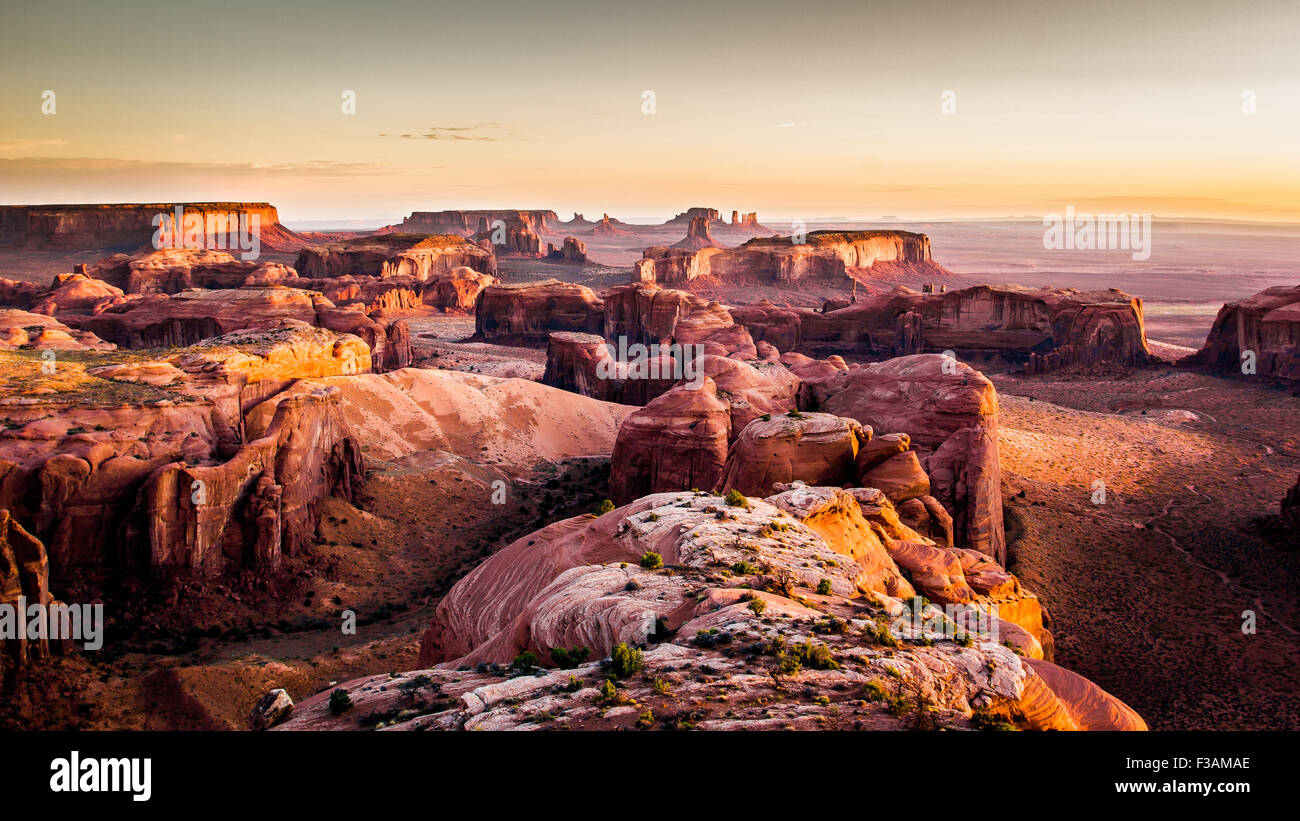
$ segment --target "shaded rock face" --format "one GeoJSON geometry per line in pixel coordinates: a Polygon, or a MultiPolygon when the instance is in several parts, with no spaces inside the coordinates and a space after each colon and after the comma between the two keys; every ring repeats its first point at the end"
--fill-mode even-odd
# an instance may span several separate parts
{"type": "Polygon", "coordinates": [[[565,237],[561,247],[557,248],[549,242],[547,246],[547,259],[575,263],[584,263],[588,261],[586,244],[577,237],[565,237]]]}
{"type": "Polygon", "coordinates": [[[90,313],[98,306],[120,299],[124,295],[121,290],[101,281],[76,273],[57,276],[49,291],[32,307],[33,312],[53,316],[60,311],[69,311],[90,313]]]}
{"type": "Polygon", "coordinates": [[[279,326],[284,319],[315,325],[318,307],[333,307],[322,297],[309,291],[279,287],[214,291],[187,291],[173,295],[156,295],[141,297],[111,306],[94,315],[86,316],[67,314],[61,317],[67,323],[126,348],[186,347],[207,338],[242,329],[265,329],[279,326]]]}
{"type": "Polygon", "coordinates": [[[309,542],[320,520],[315,506],[320,498],[333,494],[350,500],[365,473],[359,444],[352,438],[343,420],[338,388],[322,388],[311,393],[272,398],[275,409],[266,430],[243,446],[229,461],[214,466],[169,464],[152,473],[141,489],[136,509],[127,526],[128,541],[148,540],[147,564],[151,571],[213,576],[235,567],[274,572],[279,566],[282,555],[295,555],[309,542]]]}
{"type": "MultiPolygon", "coordinates": [[[[0,509],[0,607],[5,609],[39,605],[47,608],[55,602],[49,590],[49,564],[44,545],[21,526],[7,509],[0,509]]],[[[25,672],[30,663],[38,661],[61,647],[58,641],[51,642],[48,638],[29,639],[25,634],[3,639],[0,655],[0,667],[5,688],[25,672]]]]}
{"type": "Polygon", "coordinates": [[[274,568],[282,551],[292,552],[312,530],[316,499],[332,491],[348,496],[360,470],[357,446],[340,422],[338,397],[325,392],[278,406],[279,392],[297,379],[347,373],[359,365],[368,368],[368,351],[361,340],[308,327],[261,334],[232,335],[175,353],[167,360],[104,365],[87,372],[89,383],[77,396],[38,402],[4,402],[7,429],[0,436],[0,505],[27,523],[47,547],[55,571],[71,566],[114,567],[141,572],[210,574],[238,567],[274,568]],[[135,400],[113,399],[116,385],[145,384],[157,389],[135,400]]]}
{"type": "MultiPolygon", "coordinates": [[[[911,447],[930,482],[929,493],[952,515],[954,544],[986,554],[1003,564],[1007,558],[1002,516],[1000,470],[997,446],[998,401],[994,386],[978,371],[941,355],[924,354],[898,358],[853,369],[812,384],[816,407],[823,412],[848,417],[874,429],[909,434],[911,447]]],[[[890,472],[901,477],[914,471],[908,466],[899,465],[890,472]]]]}
{"type": "Polygon", "coordinates": [[[964,646],[924,625],[907,623],[900,599],[915,590],[890,552],[906,557],[933,590],[961,587],[970,600],[1027,613],[1038,605],[1035,598],[986,557],[910,556],[930,544],[890,521],[892,507],[864,515],[855,496],[833,488],[800,488],[734,505],[708,493],[656,493],[599,517],[586,516],[554,523],[500,550],[454,586],[442,600],[421,645],[420,672],[344,682],[355,709],[334,717],[325,691],[299,704],[282,729],[360,728],[369,714],[390,714],[423,687],[428,705],[397,721],[393,729],[500,729],[544,723],[576,729],[630,726],[649,708],[649,722],[714,729],[839,726],[825,723],[851,709],[849,727],[886,729],[913,725],[891,714],[880,701],[863,702],[863,685],[874,681],[882,692],[906,694],[941,726],[966,727],[976,709],[1028,729],[1145,729],[1141,717],[1098,687],[1041,659],[1042,643],[1016,621],[999,621],[996,641],[990,624],[965,626],[975,639],[964,646]],[[614,702],[602,703],[598,686],[608,671],[599,660],[620,644],[643,647],[643,674],[621,678],[614,702]],[[587,647],[591,658],[575,667],[509,678],[499,668],[528,651],[546,667],[558,662],[558,650],[587,647]],[[797,647],[806,661],[777,676],[778,658],[797,647]],[[659,555],[672,572],[636,566],[649,551],[659,555]]]}
{"type": "Polygon", "coordinates": [[[1251,297],[1224,305],[1218,313],[1204,345],[1199,351],[1181,360],[1178,364],[1185,366],[1206,366],[1225,372],[1244,375],[1247,363],[1254,365],[1254,375],[1268,376],[1292,382],[1300,382],[1300,286],[1273,286],[1251,297]]]}
{"type": "Polygon", "coordinates": [[[643,405],[670,389],[686,369],[686,364],[664,351],[655,351],[660,355],[652,361],[648,359],[631,363],[617,361],[605,338],[592,334],[556,331],[550,335],[543,384],[605,401],[634,405],[643,405]]]}
{"type": "Polygon", "coordinates": [[[6,305],[26,311],[31,310],[35,304],[46,296],[47,290],[41,286],[35,283],[4,278],[0,278],[0,305],[6,305]]]}
{"type": "Polygon", "coordinates": [[[215,247],[216,237],[208,236],[208,217],[226,220],[231,214],[259,220],[259,240],[262,251],[294,251],[305,243],[303,239],[279,223],[277,209],[266,203],[227,203],[183,203],[12,206],[0,206],[0,233],[20,236],[26,247],[40,249],[94,249],[121,246],[139,247],[150,243],[156,230],[153,220],[160,215],[173,220],[178,205],[187,215],[196,214],[203,218],[204,247],[215,247]]]}
{"type": "Polygon", "coordinates": [[[466,266],[459,266],[448,272],[432,274],[427,280],[421,281],[409,276],[382,277],[348,276],[320,279],[299,278],[282,281],[285,286],[319,291],[336,306],[358,306],[368,314],[413,311],[428,307],[450,312],[468,313],[473,310],[478,296],[485,288],[498,282],[495,277],[480,273],[466,266]]]}
{"type": "Polygon", "coordinates": [[[594,292],[583,286],[551,279],[540,282],[489,286],[479,295],[476,307],[476,338],[492,342],[540,347],[548,344],[550,332],[563,331],[601,334],[604,322],[604,305],[594,292]]]}
{"type": "Polygon", "coordinates": [[[857,273],[869,277],[869,269],[879,264],[904,266],[921,270],[943,272],[930,258],[929,240],[925,235],[899,231],[874,231],[840,232],[819,231],[808,234],[803,243],[794,243],[790,237],[755,238],[734,249],[707,248],[693,249],[656,246],[645,250],[644,257],[654,260],[657,280],[664,283],[684,282],[703,277],[725,283],[787,284],[820,279],[838,281],[857,273]]]}
{"type": "Polygon", "coordinates": [[[437,235],[387,234],[354,239],[303,248],[294,266],[300,276],[306,278],[327,278],[343,276],[374,276],[381,277],[406,276],[421,282],[449,273],[462,266],[492,277],[496,276],[496,261],[492,252],[460,236],[437,235]]]}
{"type": "Polygon", "coordinates": [[[1142,301],[1117,291],[1085,293],[1072,290],[1030,289],[1013,286],[977,286],[950,292],[920,293],[904,288],[825,312],[777,307],[767,302],[733,310],[733,317],[748,328],[756,340],[769,341],[778,348],[816,354],[836,353],[891,357],[951,350],[960,354],[995,354],[1024,362],[1032,373],[1066,365],[1108,363],[1140,366],[1152,360],[1145,337],[1142,301]]]}

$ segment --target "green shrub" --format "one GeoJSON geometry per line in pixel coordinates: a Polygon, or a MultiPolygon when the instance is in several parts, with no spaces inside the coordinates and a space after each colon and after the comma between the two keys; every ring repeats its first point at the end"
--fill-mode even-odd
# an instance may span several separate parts
{"type": "Polygon", "coordinates": [[[661,678],[655,678],[653,684],[653,692],[657,695],[666,696],[671,694],[671,684],[667,679],[661,678]]]}
{"type": "Polygon", "coordinates": [[[816,591],[819,595],[830,595],[832,591],[832,584],[830,579],[826,578],[822,578],[819,582],[816,591]]]}
{"type": "Polygon", "coordinates": [[[727,505],[735,507],[748,507],[749,503],[747,498],[737,490],[733,488],[725,495],[725,501],[727,505]]]}
{"type": "Polygon", "coordinates": [[[643,669],[643,655],[640,649],[628,646],[625,642],[621,642],[611,651],[611,662],[610,669],[618,678],[625,678],[643,669]]]}
{"type": "Polygon", "coordinates": [[[605,498],[599,505],[596,510],[596,515],[601,515],[613,511],[616,507],[613,501],[605,498]]]}
{"type": "Polygon", "coordinates": [[[839,665],[834,659],[830,649],[824,644],[813,645],[810,639],[806,639],[802,644],[794,646],[793,651],[802,665],[814,669],[827,670],[838,669],[839,665]]]}
{"type": "Polygon", "coordinates": [[[539,661],[538,656],[530,651],[524,651],[516,656],[510,665],[511,669],[521,672],[527,672],[537,668],[539,661]]]}
{"type": "Polygon", "coordinates": [[[553,661],[559,669],[571,669],[585,663],[591,650],[584,646],[568,649],[558,647],[550,649],[550,654],[553,661]]]}
{"type": "Polygon", "coordinates": [[[766,601],[761,598],[753,598],[748,605],[748,609],[756,615],[761,616],[766,609],[767,605],[766,601]]]}
{"type": "Polygon", "coordinates": [[[659,554],[652,551],[648,551],[640,558],[640,565],[644,568],[652,570],[656,570],[663,567],[663,562],[662,558],[659,554]]]}
{"type": "Polygon", "coordinates": [[[347,690],[340,688],[333,691],[330,696],[328,704],[331,714],[337,716],[351,709],[353,705],[347,690]]]}

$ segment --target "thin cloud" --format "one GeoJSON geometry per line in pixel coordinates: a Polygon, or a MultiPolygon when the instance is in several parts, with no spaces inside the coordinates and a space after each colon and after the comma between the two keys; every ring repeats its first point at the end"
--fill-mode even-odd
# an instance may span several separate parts
{"type": "Polygon", "coordinates": [[[493,122],[459,126],[437,126],[431,127],[421,134],[406,133],[398,135],[383,133],[378,134],[379,138],[395,136],[402,139],[416,139],[446,141],[500,141],[511,136],[491,133],[500,130],[503,125],[493,122]]]}

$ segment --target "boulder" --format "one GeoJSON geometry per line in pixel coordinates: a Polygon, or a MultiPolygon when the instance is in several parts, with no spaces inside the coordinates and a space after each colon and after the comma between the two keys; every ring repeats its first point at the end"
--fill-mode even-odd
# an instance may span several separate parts
{"type": "Polygon", "coordinates": [[[861,442],[868,440],[871,434],[855,420],[819,413],[805,413],[796,415],[782,414],[750,421],[729,448],[724,476],[719,487],[724,492],[734,489],[748,495],[769,495],[778,484],[800,481],[815,486],[842,485],[852,480],[854,460],[861,442]]]}
{"type": "Polygon", "coordinates": [[[684,383],[661,395],[627,417],[619,429],[611,461],[611,500],[622,503],[651,493],[714,487],[723,476],[731,430],[730,404],[718,396],[718,389],[713,380],[706,377],[697,384],[684,383]]]}

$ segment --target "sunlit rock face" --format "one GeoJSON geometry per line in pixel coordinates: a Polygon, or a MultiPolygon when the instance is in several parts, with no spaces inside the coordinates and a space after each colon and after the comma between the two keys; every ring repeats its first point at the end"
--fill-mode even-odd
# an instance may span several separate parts
{"type": "Polygon", "coordinates": [[[1181,360],[1178,364],[1186,366],[1206,366],[1231,373],[1269,376],[1293,382],[1300,382],[1300,286],[1273,286],[1249,298],[1226,304],[1220,309],[1204,345],[1198,352],[1181,360]]]}
{"type": "Polygon", "coordinates": [[[170,227],[179,206],[184,214],[200,218],[193,238],[204,248],[225,247],[217,242],[227,242],[232,217],[236,226],[241,218],[250,227],[256,219],[260,250],[282,252],[297,250],[305,240],[279,223],[277,208],[267,203],[210,202],[202,203],[0,206],[0,235],[17,236],[26,248],[67,250],[109,248],[118,246],[138,248],[149,244],[160,226],[157,221],[160,216],[170,227]]]}
{"type": "Polygon", "coordinates": [[[1092,683],[1045,660],[1031,617],[1037,599],[987,557],[944,552],[891,521],[889,503],[880,499],[866,518],[856,497],[838,489],[797,487],[768,498],[723,497],[705,492],[651,494],[607,513],[559,521],[501,549],[455,585],[441,601],[421,644],[420,670],[344,681],[353,708],[339,715],[328,708],[332,688],[300,703],[279,730],[364,728],[386,715],[385,727],[413,730],[505,729],[554,726],[572,729],[678,727],[707,729],[966,728],[997,722],[1028,729],[1146,729],[1138,714],[1092,683]],[[908,574],[924,579],[923,591],[958,590],[967,601],[1004,604],[1020,621],[945,622],[934,605],[920,605],[908,574]],[[919,607],[930,621],[907,620],[904,599],[919,607]]]}
{"type": "Polygon", "coordinates": [[[370,370],[369,349],[361,339],[307,326],[231,334],[154,359],[106,356],[101,365],[86,367],[67,362],[50,380],[49,392],[33,397],[6,397],[2,405],[8,426],[0,438],[0,508],[7,509],[46,544],[55,572],[74,566],[124,569],[137,574],[213,574],[240,567],[271,569],[311,537],[317,500],[334,492],[349,498],[361,472],[359,449],[343,421],[337,391],[319,390],[288,398],[282,391],[299,380],[370,370]]]}
{"type": "Polygon", "coordinates": [[[535,233],[553,233],[556,224],[561,222],[553,210],[496,209],[492,210],[453,210],[434,212],[414,212],[395,228],[398,232],[417,234],[441,234],[448,233],[466,235],[481,231],[485,225],[490,231],[494,222],[501,221],[508,230],[526,225],[535,233]]]}
{"type": "Polygon", "coordinates": [[[1080,292],[1069,289],[1032,289],[1015,286],[976,286],[949,292],[918,292],[901,286],[886,294],[866,297],[839,308],[829,302],[824,312],[781,307],[764,302],[731,310],[736,321],[748,327],[756,340],[769,341],[780,349],[822,355],[831,353],[884,356],[951,351],[961,355],[997,355],[1024,363],[1030,371],[1041,371],[1072,364],[1090,365],[1100,363],[1143,365],[1153,360],[1146,343],[1142,301],[1117,291],[1080,292]]]}
{"type": "Polygon", "coordinates": [[[800,244],[787,237],[755,238],[734,249],[710,247],[691,248],[658,246],[646,249],[643,257],[654,260],[656,277],[662,283],[685,282],[703,277],[723,283],[746,284],[789,284],[812,279],[842,280],[857,272],[866,272],[878,263],[903,265],[942,272],[931,260],[929,241],[925,235],[899,231],[867,231],[845,232],[817,231],[807,235],[800,244]]]}
{"type": "Polygon", "coordinates": [[[384,277],[405,276],[422,282],[465,266],[485,275],[496,276],[495,256],[492,252],[460,236],[403,234],[382,234],[303,248],[294,266],[299,276],[306,278],[325,278],[351,275],[384,277]]]}

